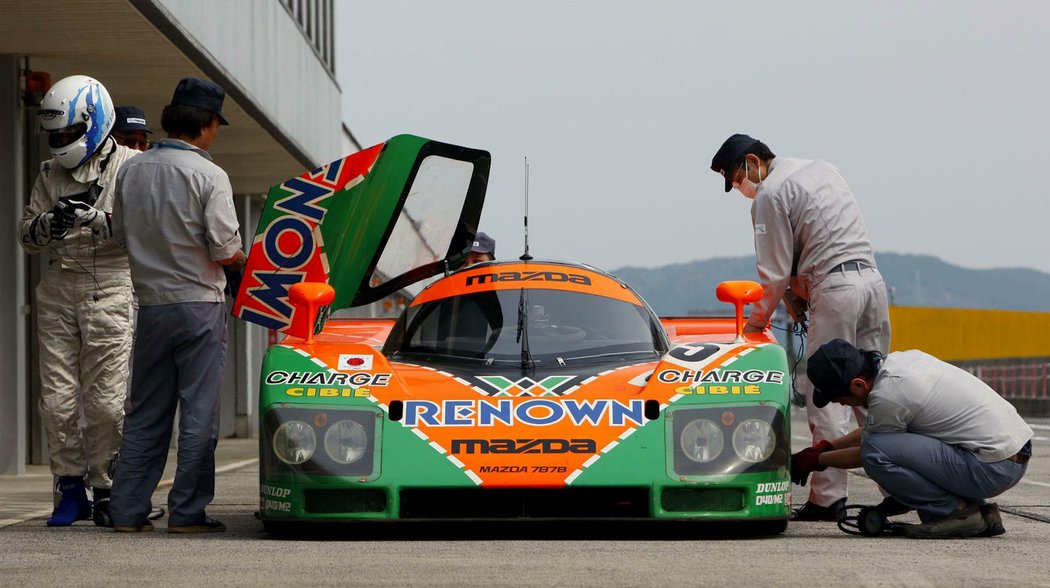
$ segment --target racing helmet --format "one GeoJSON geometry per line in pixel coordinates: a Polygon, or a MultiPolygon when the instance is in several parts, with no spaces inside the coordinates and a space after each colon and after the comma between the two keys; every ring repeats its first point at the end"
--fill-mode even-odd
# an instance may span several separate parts
{"type": "Polygon", "coordinates": [[[88,76],[74,75],[59,80],[46,93],[41,103],[38,115],[42,130],[48,133],[48,143],[51,155],[59,164],[68,169],[75,168],[93,156],[110,132],[115,122],[114,105],[107,90],[100,82],[88,76]]]}

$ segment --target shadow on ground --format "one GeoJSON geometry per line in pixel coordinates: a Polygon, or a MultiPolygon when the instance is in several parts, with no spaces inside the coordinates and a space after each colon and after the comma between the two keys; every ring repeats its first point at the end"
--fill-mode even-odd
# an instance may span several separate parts
{"type": "Polygon", "coordinates": [[[301,523],[266,523],[264,532],[268,538],[304,541],[323,540],[361,541],[448,540],[650,540],[710,539],[725,540],[774,537],[785,529],[786,521],[750,521],[713,523],[692,521],[525,520],[505,521],[472,520],[468,521],[431,521],[404,520],[375,522],[357,521],[342,523],[305,524],[301,523]]]}

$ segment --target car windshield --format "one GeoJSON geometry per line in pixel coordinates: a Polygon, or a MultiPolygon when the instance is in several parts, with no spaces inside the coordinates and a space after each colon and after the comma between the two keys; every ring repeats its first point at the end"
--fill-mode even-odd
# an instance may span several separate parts
{"type": "Polygon", "coordinates": [[[407,309],[393,329],[384,350],[389,355],[424,355],[429,357],[502,364],[523,362],[523,339],[526,344],[530,361],[539,364],[603,361],[618,358],[658,357],[667,350],[661,327],[647,308],[619,300],[574,291],[539,289],[507,289],[474,293],[435,300],[407,309]]]}

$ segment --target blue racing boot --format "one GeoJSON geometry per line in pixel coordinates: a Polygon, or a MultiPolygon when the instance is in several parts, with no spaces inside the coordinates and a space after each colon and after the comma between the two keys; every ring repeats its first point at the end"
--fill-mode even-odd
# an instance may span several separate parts
{"type": "Polygon", "coordinates": [[[47,526],[69,526],[78,520],[90,519],[92,515],[92,506],[87,497],[84,481],[81,477],[63,476],[58,479],[57,490],[62,493],[59,505],[55,508],[51,516],[47,521],[47,526]]]}

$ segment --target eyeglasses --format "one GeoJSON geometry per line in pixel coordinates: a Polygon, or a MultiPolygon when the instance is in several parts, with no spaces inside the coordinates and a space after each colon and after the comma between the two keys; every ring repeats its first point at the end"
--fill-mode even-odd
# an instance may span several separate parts
{"type": "Polygon", "coordinates": [[[113,135],[118,144],[137,150],[142,151],[149,150],[152,146],[154,144],[145,137],[132,135],[121,132],[114,132],[113,135]]]}
{"type": "MultiPolygon", "coordinates": [[[[733,166],[732,177],[736,176],[737,171],[743,170],[744,174],[744,178],[746,178],[748,173],[748,167],[747,169],[748,162],[746,157],[740,164],[733,166]]],[[[743,179],[739,181],[731,181],[732,187],[738,190],[740,189],[740,185],[743,179]]]]}

